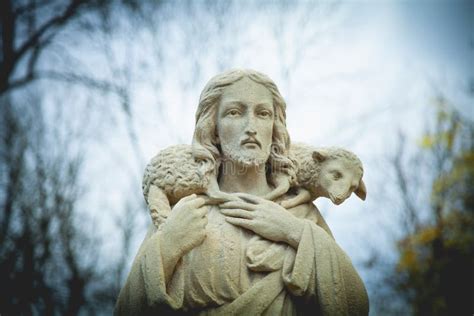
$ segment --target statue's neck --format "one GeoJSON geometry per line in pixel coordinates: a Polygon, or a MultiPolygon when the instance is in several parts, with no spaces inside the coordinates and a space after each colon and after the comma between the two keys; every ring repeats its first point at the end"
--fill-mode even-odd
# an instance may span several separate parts
{"type": "Polygon", "coordinates": [[[237,192],[242,192],[260,196],[264,195],[271,192],[271,188],[267,182],[264,164],[259,166],[244,166],[236,162],[230,161],[224,161],[221,167],[221,170],[219,182],[219,187],[221,191],[230,193],[237,192]]]}

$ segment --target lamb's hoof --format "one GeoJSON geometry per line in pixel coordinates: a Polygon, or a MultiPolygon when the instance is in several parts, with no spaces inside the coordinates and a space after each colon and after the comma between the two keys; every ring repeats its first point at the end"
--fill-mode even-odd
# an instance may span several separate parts
{"type": "Polygon", "coordinates": [[[284,208],[287,209],[291,207],[291,204],[289,202],[285,201],[281,201],[279,204],[284,208]]]}
{"type": "Polygon", "coordinates": [[[206,204],[209,205],[218,205],[222,203],[228,202],[229,200],[230,199],[223,198],[211,197],[207,197],[206,200],[206,204]]]}

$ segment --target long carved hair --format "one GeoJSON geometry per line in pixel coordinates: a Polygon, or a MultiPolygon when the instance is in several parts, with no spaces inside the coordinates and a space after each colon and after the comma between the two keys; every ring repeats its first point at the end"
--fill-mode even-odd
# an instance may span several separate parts
{"type": "Polygon", "coordinates": [[[276,85],[268,76],[253,70],[246,70],[238,69],[228,71],[211,78],[201,93],[198,108],[196,114],[196,122],[192,145],[194,158],[203,165],[206,172],[213,172],[216,176],[221,162],[221,154],[220,147],[217,143],[216,130],[218,106],[223,92],[226,87],[246,77],[257,83],[261,84],[269,90],[273,99],[273,105],[275,116],[273,128],[271,149],[270,156],[266,164],[268,176],[274,173],[285,174],[289,177],[290,184],[294,182],[296,178],[296,168],[295,161],[288,157],[290,145],[290,138],[286,126],[286,104],[276,85]]]}

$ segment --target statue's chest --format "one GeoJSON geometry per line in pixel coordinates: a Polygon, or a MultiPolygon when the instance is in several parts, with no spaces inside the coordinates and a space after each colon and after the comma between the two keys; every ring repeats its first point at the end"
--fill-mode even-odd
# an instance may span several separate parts
{"type": "Polygon", "coordinates": [[[223,261],[231,260],[234,264],[238,263],[243,255],[247,243],[254,234],[244,229],[240,228],[228,223],[220,212],[218,207],[212,207],[209,212],[208,217],[208,224],[206,228],[207,235],[206,238],[202,245],[211,253],[217,254],[223,261]]]}
{"type": "Polygon", "coordinates": [[[219,211],[217,207],[213,207],[209,212],[208,217],[208,224],[206,228],[206,237],[202,244],[198,246],[185,255],[184,260],[185,286],[189,291],[186,298],[190,306],[207,306],[211,304],[231,301],[240,295],[248,289],[254,281],[254,277],[249,274],[253,273],[247,269],[245,262],[245,251],[248,240],[252,237],[251,233],[227,223],[224,217],[219,211]]]}

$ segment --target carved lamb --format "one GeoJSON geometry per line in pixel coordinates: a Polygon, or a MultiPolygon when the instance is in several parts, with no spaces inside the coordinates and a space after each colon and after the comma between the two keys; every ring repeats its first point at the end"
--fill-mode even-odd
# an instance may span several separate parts
{"type": "MultiPolygon", "coordinates": [[[[207,171],[202,164],[196,162],[192,155],[192,149],[190,145],[175,145],[167,148],[159,152],[146,167],[142,185],[144,196],[148,204],[154,225],[158,227],[167,219],[172,206],[183,197],[194,193],[199,194],[205,194],[209,196],[209,204],[217,204],[225,201],[237,199],[233,196],[220,191],[214,174],[207,171]]],[[[280,202],[283,207],[288,208],[323,197],[330,198],[334,204],[339,204],[346,200],[353,192],[363,200],[366,196],[366,188],[362,179],[363,169],[360,160],[352,153],[344,149],[334,147],[317,149],[303,144],[293,144],[290,150],[290,155],[298,162],[297,179],[297,196],[280,202]]],[[[286,193],[292,185],[287,176],[277,174],[273,180],[276,188],[264,198],[274,200],[286,193]]]]}
{"type": "Polygon", "coordinates": [[[206,204],[214,204],[237,199],[237,198],[231,195],[220,191],[214,174],[208,171],[204,165],[194,159],[191,145],[175,145],[164,149],[154,156],[146,167],[142,183],[143,194],[150,210],[151,216],[154,224],[157,228],[167,218],[171,210],[171,206],[178,202],[181,198],[193,194],[206,194],[209,198],[206,204]]]}
{"type": "MultiPolygon", "coordinates": [[[[365,185],[362,179],[363,173],[363,167],[359,158],[351,152],[342,148],[334,147],[320,148],[316,148],[303,144],[292,144],[290,151],[290,156],[298,162],[297,181],[299,186],[296,197],[282,201],[280,204],[287,209],[306,202],[313,201],[319,197],[325,197],[330,199],[334,204],[339,205],[347,199],[353,192],[364,201],[367,193],[365,185]]],[[[276,189],[267,196],[268,199],[273,199],[287,192],[290,187],[290,183],[286,177],[276,177],[274,181],[276,189]]]]}

